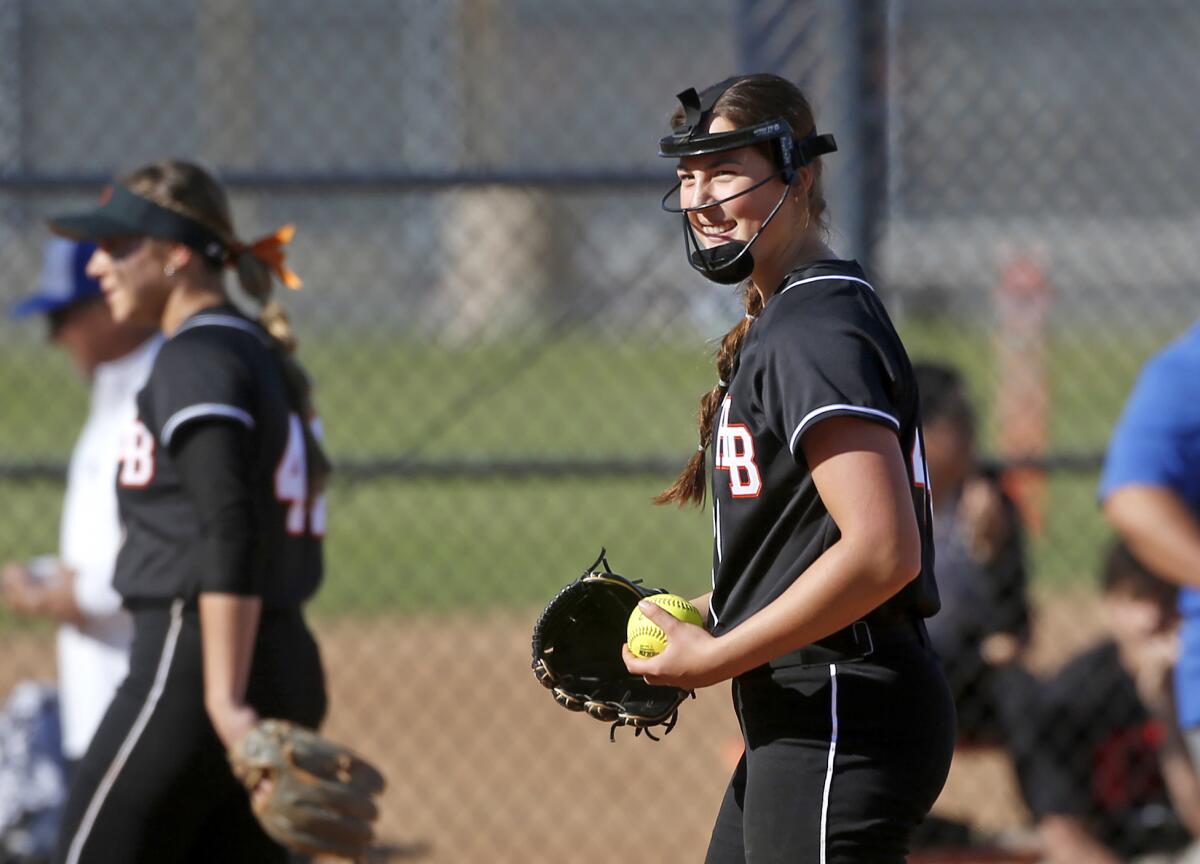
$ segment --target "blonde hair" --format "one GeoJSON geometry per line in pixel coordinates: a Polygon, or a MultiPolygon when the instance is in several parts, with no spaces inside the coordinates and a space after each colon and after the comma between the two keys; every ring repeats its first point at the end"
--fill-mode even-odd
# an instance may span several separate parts
{"type": "Polygon", "coordinates": [[[201,167],[191,163],[175,160],[163,160],[140,168],[118,181],[132,192],[207,227],[221,239],[231,251],[238,280],[245,293],[260,305],[259,319],[265,329],[290,351],[295,351],[297,341],[283,307],[271,297],[273,286],[271,270],[263,260],[240,249],[241,244],[234,230],[231,210],[226,193],[217,181],[201,167]]]}
{"type": "MultiPolygon", "coordinates": [[[[741,285],[742,299],[746,314],[722,339],[715,360],[719,383],[701,397],[697,414],[699,445],[672,485],[653,499],[656,504],[676,503],[702,505],[706,494],[706,451],[711,442],[713,423],[736,369],[744,337],[763,307],[761,296],[747,281],[741,285]]],[[[739,78],[714,102],[713,115],[723,117],[739,129],[779,117],[787,121],[796,137],[801,139],[815,132],[814,115],[808,100],[796,85],[780,76],[757,74],[739,78]]],[[[827,231],[826,208],[822,179],[822,161],[819,157],[811,160],[812,183],[807,196],[807,222],[827,231]]],[[[680,107],[671,117],[671,128],[677,128],[684,120],[684,111],[680,107]]],[[[770,160],[774,159],[767,144],[757,145],[770,160]]]]}

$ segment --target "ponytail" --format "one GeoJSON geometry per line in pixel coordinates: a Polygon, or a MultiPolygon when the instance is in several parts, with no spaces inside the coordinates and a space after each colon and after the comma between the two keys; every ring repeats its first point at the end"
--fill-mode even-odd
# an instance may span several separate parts
{"type": "MultiPolygon", "coordinates": [[[[235,243],[231,252],[229,264],[236,272],[238,281],[245,295],[252,299],[258,310],[258,320],[265,330],[290,353],[294,353],[298,344],[289,319],[281,304],[271,297],[273,287],[271,263],[264,259],[256,248],[262,241],[248,245],[235,243]]],[[[277,261],[282,262],[282,253],[279,251],[277,261]]]]}
{"type": "Polygon", "coordinates": [[[283,262],[282,245],[290,240],[293,232],[289,225],[274,234],[248,245],[234,243],[231,262],[244,293],[253,299],[259,310],[258,321],[271,337],[273,350],[279,362],[290,403],[300,416],[305,445],[308,480],[308,496],[310,501],[321,494],[327,486],[332,470],[332,463],[311,427],[311,420],[315,416],[311,380],[294,355],[298,342],[283,306],[271,296],[273,271],[290,287],[299,287],[300,280],[283,262]]]}
{"type": "Polygon", "coordinates": [[[743,341],[753,321],[762,312],[763,302],[759,292],[746,281],[742,287],[746,315],[722,338],[715,361],[718,377],[718,384],[701,397],[697,414],[699,442],[698,447],[672,485],[653,499],[655,504],[677,503],[681,507],[691,503],[698,507],[704,503],[706,491],[706,451],[711,443],[713,423],[736,371],[743,341]]]}

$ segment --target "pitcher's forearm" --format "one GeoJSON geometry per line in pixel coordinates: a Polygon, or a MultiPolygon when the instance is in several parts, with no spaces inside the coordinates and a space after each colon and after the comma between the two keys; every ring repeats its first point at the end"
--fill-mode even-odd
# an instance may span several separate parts
{"type": "Polygon", "coordinates": [[[203,660],[203,671],[205,702],[211,712],[214,708],[244,704],[261,609],[261,599],[257,597],[202,592],[199,597],[203,660]]]}

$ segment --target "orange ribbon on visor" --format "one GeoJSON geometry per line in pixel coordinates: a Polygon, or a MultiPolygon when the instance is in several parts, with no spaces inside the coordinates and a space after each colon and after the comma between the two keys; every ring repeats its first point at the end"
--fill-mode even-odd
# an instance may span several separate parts
{"type": "Polygon", "coordinates": [[[234,253],[247,252],[265,263],[289,289],[300,289],[303,283],[299,276],[287,266],[284,247],[291,241],[295,233],[295,226],[289,223],[284,225],[272,233],[264,236],[248,244],[235,244],[234,253]]]}

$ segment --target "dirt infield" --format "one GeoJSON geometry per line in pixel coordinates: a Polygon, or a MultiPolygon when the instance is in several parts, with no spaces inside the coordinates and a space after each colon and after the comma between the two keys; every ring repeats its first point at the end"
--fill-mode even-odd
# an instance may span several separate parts
{"type": "MultiPolygon", "coordinates": [[[[602,723],[558,709],[528,671],[530,614],[482,620],[330,625],[320,629],[334,688],[329,730],[379,755],[393,781],[383,822],[383,836],[427,861],[600,862],[629,857],[670,862],[702,861],[712,820],[741,745],[725,685],[712,688],[684,707],[678,728],[659,743],[634,738],[631,730],[618,730],[614,745],[602,723]],[[346,673],[365,664],[395,682],[391,717],[382,701],[388,688],[363,688],[361,677],[346,673]],[[377,654],[380,645],[392,646],[390,657],[377,654]]],[[[987,833],[1019,831],[1027,821],[1006,756],[992,749],[958,753],[936,813],[964,820],[987,833]]],[[[1096,636],[1099,627],[1092,597],[1059,597],[1041,606],[1031,664],[1047,672],[1096,636]]]]}
{"type": "MultiPolygon", "coordinates": [[[[376,759],[389,778],[379,833],[390,853],[380,860],[444,862],[568,862],[584,864],[627,858],[673,862],[702,861],[712,819],[740,745],[725,685],[709,689],[684,708],[678,728],[657,744],[621,729],[611,744],[605,724],[561,710],[528,671],[531,612],[479,618],[340,620],[316,622],[330,683],[332,708],[325,731],[376,759]]],[[[1006,759],[997,752],[960,753],[936,811],[991,831],[1019,828],[1025,819],[1006,759]]],[[[1093,600],[1058,597],[1040,612],[1034,664],[1049,669],[1094,636],[1097,629],[1093,600]]],[[[6,661],[0,672],[0,693],[20,678],[52,676],[52,634],[16,631],[0,637],[6,661]]]]}

